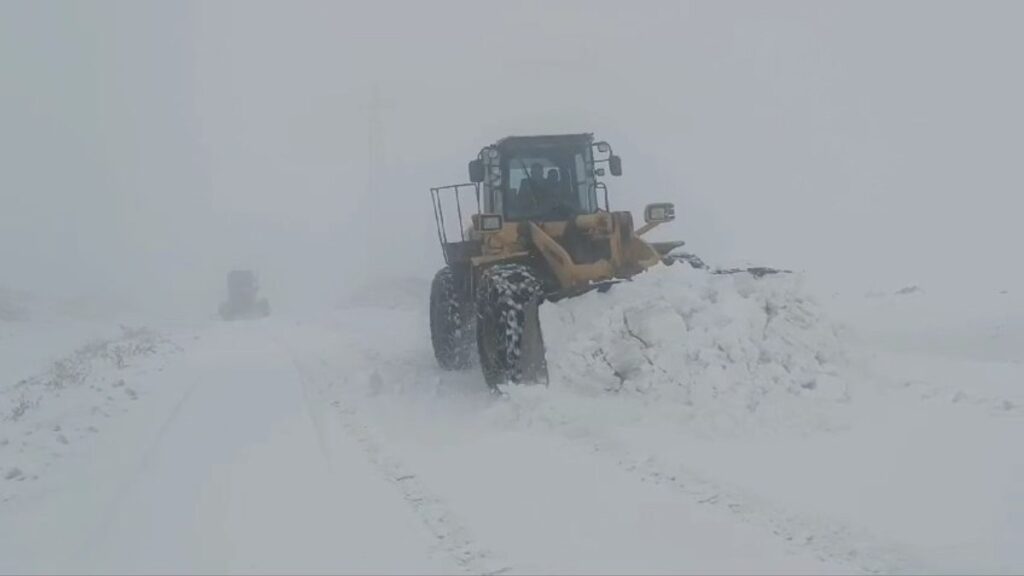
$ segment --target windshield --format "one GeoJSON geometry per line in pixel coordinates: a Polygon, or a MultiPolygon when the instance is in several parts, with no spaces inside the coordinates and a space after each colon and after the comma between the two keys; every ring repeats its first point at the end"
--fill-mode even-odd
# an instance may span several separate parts
{"type": "Polygon", "coordinates": [[[550,149],[514,151],[503,156],[504,215],[507,220],[559,220],[575,215],[595,212],[597,207],[590,167],[589,147],[583,150],[550,149]]]}

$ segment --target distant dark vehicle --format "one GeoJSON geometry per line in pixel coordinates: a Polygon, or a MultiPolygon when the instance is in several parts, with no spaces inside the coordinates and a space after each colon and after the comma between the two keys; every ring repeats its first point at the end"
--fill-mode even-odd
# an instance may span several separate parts
{"type": "Polygon", "coordinates": [[[222,318],[228,320],[262,318],[268,316],[270,311],[269,304],[266,298],[258,298],[258,280],[256,274],[250,270],[235,270],[228,273],[227,278],[228,299],[220,305],[219,311],[222,318]]]}

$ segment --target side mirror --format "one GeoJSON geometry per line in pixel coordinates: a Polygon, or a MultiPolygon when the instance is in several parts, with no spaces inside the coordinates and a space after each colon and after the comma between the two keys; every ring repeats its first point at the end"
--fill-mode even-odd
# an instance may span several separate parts
{"type": "Polygon", "coordinates": [[[468,169],[470,181],[474,183],[479,183],[484,181],[485,172],[482,160],[476,159],[469,162],[468,169]]]}
{"type": "Polygon", "coordinates": [[[622,172],[621,158],[617,155],[613,155],[609,157],[609,165],[610,173],[614,176],[621,176],[622,172]]]}
{"type": "Polygon", "coordinates": [[[644,219],[647,224],[658,224],[673,221],[675,218],[674,205],[671,203],[654,203],[646,206],[644,210],[644,219]]]}

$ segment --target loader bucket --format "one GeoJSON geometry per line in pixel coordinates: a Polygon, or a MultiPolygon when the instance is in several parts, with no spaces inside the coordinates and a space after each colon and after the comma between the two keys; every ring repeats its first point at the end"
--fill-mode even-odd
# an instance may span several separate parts
{"type": "Polygon", "coordinates": [[[790,270],[760,266],[756,267],[719,269],[720,268],[711,268],[696,255],[689,253],[675,253],[667,255],[663,258],[663,262],[667,265],[671,265],[677,262],[684,262],[696,269],[706,270],[713,274],[722,275],[728,274],[749,273],[755,278],[761,278],[769,275],[780,274],[788,274],[793,272],[790,270]]]}

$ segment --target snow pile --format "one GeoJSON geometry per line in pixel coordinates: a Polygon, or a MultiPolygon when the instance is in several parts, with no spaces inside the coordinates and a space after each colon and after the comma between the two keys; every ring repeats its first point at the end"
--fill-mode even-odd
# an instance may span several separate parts
{"type": "MultiPolygon", "coordinates": [[[[109,340],[95,341],[54,362],[44,371],[34,376],[14,381],[0,383],[0,479],[11,481],[34,479],[66,451],[69,446],[98,432],[103,420],[123,410],[145,393],[147,373],[162,368],[143,359],[176,351],[176,345],[149,330],[123,327],[121,337],[109,340]]],[[[9,498],[0,482],[0,503],[9,498]]]]}
{"type": "Polygon", "coordinates": [[[604,293],[593,292],[578,298],[542,305],[541,312],[550,378],[550,393],[597,398],[614,396],[617,403],[628,397],[640,401],[646,418],[656,411],[674,420],[700,421],[721,430],[734,430],[771,421],[791,423],[817,417],[819,408],[829,408],[849,400],[848,378],[844,377],[850,363],[845,355],[840,329],[825,318],[813,300],[802,291],[799,275],[779,275],[756,279],[748,274],[714,275],[682,265],[655,268],[604,293]]]}

